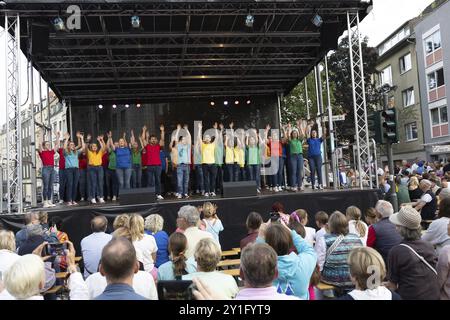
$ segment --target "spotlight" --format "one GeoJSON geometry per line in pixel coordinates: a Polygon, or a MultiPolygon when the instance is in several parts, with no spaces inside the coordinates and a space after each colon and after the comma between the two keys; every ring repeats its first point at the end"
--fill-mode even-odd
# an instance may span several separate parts
{"type": "Polygon", "coordinates": [[[249,104],[252,102],[249,100],[247,100],[246,103],[249,104]]]}
{"type": "Polygon", "coordinates": [[[213,101],[211,101],[210,104],[211,106],[215,106],[215,102],[213,101]]]}
{"type": "Polygon", "coordinates": [[[125,108],[129,108],[129,104],[125,104],[125,108]]]}
{"type": "Polygon", "coordinates": [[[131,18],[131,23],[132,27],[136,29],[139,28],[140,28],[140,17],[136,15],[133,15],[131,18]]]}
{"type": "Polygon", "coordinates": [[[138,102],[136,105],[137,108],[140,108],[141,106],[140,102],[139,104],[138,102]]]}
{"type": "Polygon", "coordinates": [[[224,105],[227,106],[228,105],[228,101],[224,101],[224,105]]]}
{"type": "Polygon", "coordinates": [[[99,104],[98,107],[99,109],[103,109],[103,105],[99,104]]]}
{"type": "Polygon", "coordinates": [[[112,106],[113,109],[116,109],[117,107],[116,103],[115,105],[114,103],[112,106]]]}
{"type": "Polygon", "coordinates": [[[246,17],[245,24],[248,28],[252,28],[253,26],[254,20],[254,16],[249,13],[246,17]]]}
{"type": "Polygon", "coordinates": [[[64,31],[65,29],[65,25],[63,19],[60,17],[55,17],[52,22],[53,26],[56,31],[64,31]]]}
{"type": "Polygon", "coordinates": [[[323,23],[323,20],[321,16],[317,13],[316,14],[312,19],[311,22],[317,27],[321,27],[323,23]]]}
{"type": "Polygon", "coordinates": [[[239,101],[237,99],[234,103],[236,104],[234,105],[238,105],[239,103],[239,101]]]}

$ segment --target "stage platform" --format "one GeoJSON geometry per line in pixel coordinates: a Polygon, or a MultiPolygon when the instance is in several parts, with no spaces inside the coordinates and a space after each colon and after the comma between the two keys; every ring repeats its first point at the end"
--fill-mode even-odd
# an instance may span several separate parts
{"type": "MultiPolygon", "coordinates": [[[[246,234],[245,222],[248,214],[252,211],[260,212],[264,219],[268,219],[272,203],[280,201],[285,207],[287,214],[297,209],[305,209],[309,214],[309,226],[315,227],[314,216],[317,211],[323,210],[330,214],[335,210],[345,211],[348,206],[354,205],[360,208],[363,212],[368,208],[374,206],[378,198],[378,190],[315,190],[307,189],[306,191],[294,193],[293,192],[273,193],[265,192],[261,195],[253,197],[227,198],[217,197],[213,198],[195,197],[185,200],[165,200],[160,202],[141,205],[124,205],[108,203],[100,205],[80,205],[71,207],[61,206],[47,210],[49,217],[56,216],[62,217],[64,221],[63,225],[64,231],[68,233],[70,239],[76,246],[77,252],[80,252],[79,245],[82,238],[91,233],[90,222],[93,216],[101,214],[106,216],[110,222],[108,231],[112,231],[112,222],[117,215],[124,213],[138,213],[145,217],[154,213],[160,214],[164,219],[164,228],[170,235],[176,228],[177,212],[182,205],[189,205],[200,206],[206,201],[210,201],[218,205],[218,215],[224,224],[224,231],[219,234],[223,250],[239,247],[239,242],[246,234]]],[[[9,229],[16,231],[23,226],[23,217],[18,215],[0,215],[0,221],[9,229]]]]}

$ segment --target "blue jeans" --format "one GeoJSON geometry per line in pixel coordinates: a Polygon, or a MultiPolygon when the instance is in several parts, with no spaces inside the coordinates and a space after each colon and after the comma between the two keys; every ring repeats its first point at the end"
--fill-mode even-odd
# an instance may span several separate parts
{"type": "Polygon", "coordinates": [[[277,175],[277,186],[284,186],[284,170],[285,160],[283,157],[279,157],[279,167],[277,175]]]}
{"type": "Polygon", "coordinates": [[[238,164],[226,164],[227,176],[227,182],[239,181],[239,173],[240,169],[238,164]]]}
{"type": "Polygon", "coordinates": [[[105,174],[106,190],[106,196],[107,198],[111,198],[115,196],[118,197],[119,195],[119,183],[117,175],[115,170],[107,168],[104,169],[105,174]]]}
{"type": "Polygon", "coordinates": [[[317,176],[319,185],[323,184],[322,183],[322,159],[321,155],[315,155],[317,156],[313,156],[309,157],[309,163],[311,174],[311,182],[312,186],[315,186],[315,174],[317,171],[317,176]]]}
{"type": "Polygon", "coordinates": [[[132,188],[140,188],[142,184],[142,170],[141,165],[137,164],[133,164],[132,168],[131,185],[132,188]]]}
{"type": "Polygon", "coordinates": [[[177,191],[179,194],[186,195],[188,194],[189,180],[189,174],[190,168],[188,164],[179,164],[177,167],[177,182],[178,186],[177,187],[177,191]]]}
{"type": "Polygon", "coordinates": [[[130,189],[131,176],[132,174],[133,169],[129,168],[116,168],[116,174],[118,179],[119,185],[119,190],[126,189],[130,189]]]}
{"type": "Polygon", "coordinates": [[[79,172],[79,187],[80,197],[84,199],[87,199],[89,195],[89,184],[87,180],[87,169],[80,169],[79,172]]]}
{"type": "Polygon", "coordinates": [[[302,186],[303,176],[303,168],[304,164],[303,155],[301,154],[291,154],[290,157],[290,169],[291,187],[300,187],[302,186]]]}
{"type": "Polygon", "coordinates": [[[53,191],[54,173],[54,167],[52,166],[44,166],[42,169],[43,190],[43,199],[44,201],[53,199],[52,198],[53,191]]]}
{"type": "Polygon", "coordinates": [[[213,164],[203,164],[202,167],[204,178],[204,183],[205,191],[208,193],[215,192],[216,185],[217,171],[217,165],[213,164]]]}
{"type": "Polygon", "coordinates": [[[89,200],[95,199],[96,197],[103,198],[104,194],[103,193],[104,173],[103,168],[102,166],[88,166],[89,184],[90,182],[89,191],[90,191],[89,200]]]}
{"type": "Polygon", "coordinates": [[[162,167],[160,166],[147,166],[147,187],[155,187],[155,191],[157,195],[161,195],[161,177],[162,167]]]}
{"type": "Polygon", "coordinates": [[[202,165],[195,165],[195,189],[200,191],[204,191],[205,190],[204,185],[203,172],[202,165]]]}
{"type": "Polygon", "coordinates": [[[256,181],[256,185],[258,189],[261,187],[261,166],[259,165],[248,165],[248,176],[249,180],[254,180],[256,181]]]}
{"type": "Polygon", "coordinates": [[[59,169],[58,176],[59,174],[59,200],[65,200],[66,181],[65,169],[59,169]]]}
{"type": "Polygon", "coordinates": [[[66,168],[65,171],[67,182],[67,188],[66,197],[68,202],[71,202],[75,200],[77,196],[77,189],[79,178],[79,169],[77,168],[66,168]]]}

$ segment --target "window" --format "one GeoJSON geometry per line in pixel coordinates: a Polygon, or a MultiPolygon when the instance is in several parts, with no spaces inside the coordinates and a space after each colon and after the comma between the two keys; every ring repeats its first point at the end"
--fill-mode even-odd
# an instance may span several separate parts
{"type": "Polygon", "coordinates": [[[438,107],[430,110],[430,114],[432,127],[432,137],[438,137],[450,135],[449,134],[448,119],[448,115],[447,106],[441,106],[443,107],[438,107]]]}
{"type": "Polygon", "coordinates": [[[439,70],[433,72],[429,74],[428,75],[428,86],[429,90],[432,90],[442,86],[445,84],[443,69],[439,69],[439,70]]]}
{"type": "Polygon", "coordinates": [[[392,86],[392,73],[391,66],[389,66],[382,70],[380,75],[381,77],[381,86],[385,84],[388,84],[392,86]]]}
{"type": "Polygon", "coordinates": [[[408,53],[408,54],[404,56],[399,59],[400,71],[401,75],[402,74],[410,70],[411,70],[412,66],[411,57],[411,53],[408,53]]]}
{"type": "Polygon", "coordinates": [[[405,125],[406,137],[406,141],[410,141],[418,139],[417,123],[415,122],[413,122],[405,125]]]}
{"type": "Polygon", "coordinates": [[[425,45],[426,53],[427,55],[432,53],[441,47],[441,42],[440,31],[438,31],[429,37],[425,39],[425,45]]]}
{"type": "Polygon", "coordinates": [[[408,89],[403,91],[402,92],[403,107],[407,107],[415,104],[414,91],[413,87],[408,89]]]}

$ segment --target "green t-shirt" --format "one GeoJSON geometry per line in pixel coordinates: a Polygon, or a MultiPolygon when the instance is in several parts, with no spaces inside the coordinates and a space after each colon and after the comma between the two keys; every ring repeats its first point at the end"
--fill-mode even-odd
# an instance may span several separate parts
{"type": "Polygon", "coordinates": [[[109,154],[109,158],[108,161],[109,159],[108,169],[115,170],[116,168],[116,153],[113,151],[112,150],[109,154]]]}
{"type": "Polygon", "coordinates": [[[141,165],[141,152],[138,152],[132,151],[132,164],[135,165],[141,165]]]}
{"type": "Polygon", "coordinates": [[[259,149],[259,147],[255,146],[253,147],[248,147],[248,162],[247,160],[248,165],[255,165],[260,164],[259,149]]]}
{"type": "Polygon", "coordinates": [[[216,144],[215,153],[215,164],[219,165],[223,165],[224,160],[223,159],[224,156],[223,145],[222,143],[218,143],[216,144]]]}
{"type": "Polygon", "coordinates": [[[302,141],[298,139],[294,139],[289,141],[290,150],[290,154],[303,154],[302,141]]]}

